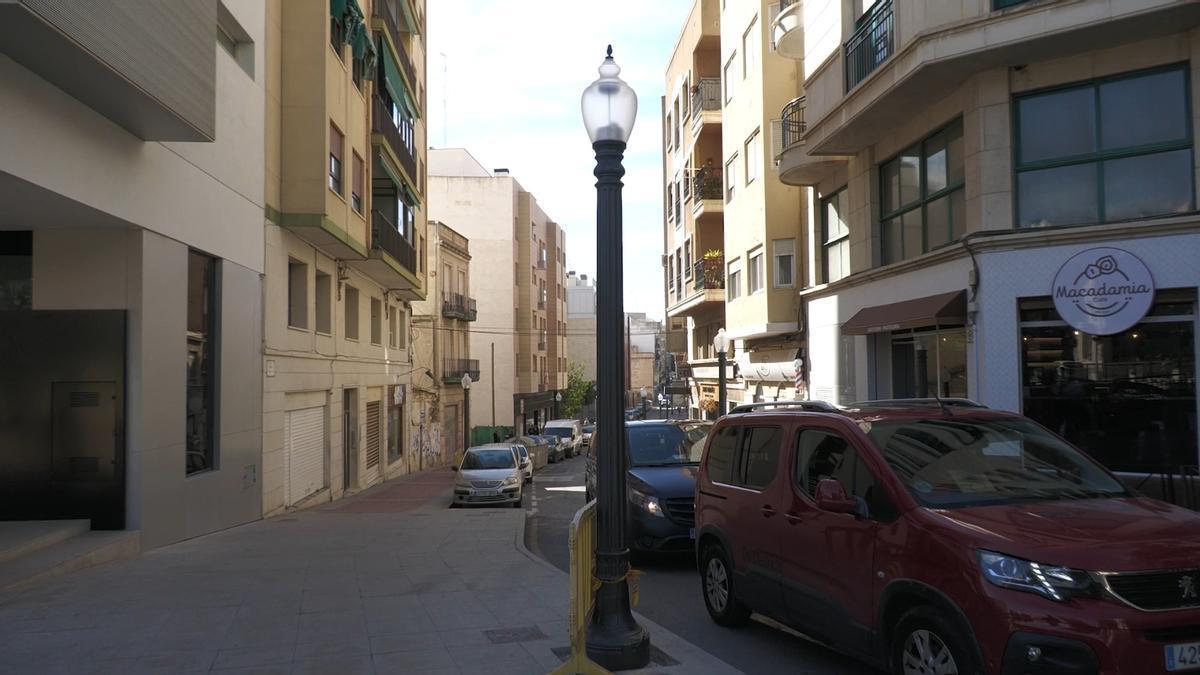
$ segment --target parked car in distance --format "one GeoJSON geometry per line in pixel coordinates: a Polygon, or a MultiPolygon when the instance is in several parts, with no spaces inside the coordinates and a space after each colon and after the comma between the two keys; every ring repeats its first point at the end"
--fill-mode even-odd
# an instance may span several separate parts
{"type": "Polygon", "coordinates": [[[520,455],[515,445],[502,443],[471,447],[465,451],[456,476],[452,506],[483,504],[511,504],[515,509],[523,505],[523,471],[521,467],[520,455]]]}
{"type": "MultiPolygon", "coordinates": [[[[628,464],[626,490],[629,503],[627,529],[629,542],[634,551],[690,551],[694,542],[694,504],[695,478],[705,439],[712,422],[681,420],[626,421],[628,464]]],[[[596,493],[596,461],[594,452],[588,452],[585,468],[585,500],[589,502],[596,493]]],[[[601,447],[604,442],[603,436],[593,435],[593,448],[601,447]]]]}
{"type": "Polygon", "coordinates": [[[591,439],[594,432],[595,426],[594,424],[587,424],[582,427],[582,432],[581,447],[585,450],[590,447],[591,439]]]}
{"type": "Polygon", "coordinates": [[[561,461],[564,457],[564,450],[559,438],[551,435],[542,435],[540,434],[529,437],[540,443],[546,445],[547,451],[548,463],[554,463],[561,461]]]}
{"type": "Polygon", "coordinates": [[[524,444],[516,443],[511,446],[518,452],[520,467],[523,473],[525,483],[531,483],[533,479],[533,463],[528,450],[524,444]]]}
{"type": "Polygon", "coordinates": [[[1021,415],[989,409],[962,399],[863,402],[840,408],[813,401],[741,406],[715,423],[703,455],[697,483],[696,548],[703,599],[715,623],[732,627],[756,611],[896,674],[937,673],[1041,674],[1045,673],[1136,674],[1200,670],[1200,514],[1132,493],[1109,471],[1059,437],[1021,415]]]}
{"type": "Polygon", "coordinates": [[[546,439],[539,436],[519,436],[509,438],[504,442],[511,443],[518,443],[525,446],[535,464],[535,469],[547,463],[551,463],[555,461],[554,456],[554,446],[547,444],[546,439]],[[544,462],[538,458],[545,458],[544,462]]]}
{"type": "Polygon", "coordinates": [[[546,424],[543,430],[543,435],[551,435],[560,439],[563,447],[564,455],[569,458],[577,454],[581,444],[583,432],[581,422],[577,420],[560,419],[551,421],[546,424]]]}

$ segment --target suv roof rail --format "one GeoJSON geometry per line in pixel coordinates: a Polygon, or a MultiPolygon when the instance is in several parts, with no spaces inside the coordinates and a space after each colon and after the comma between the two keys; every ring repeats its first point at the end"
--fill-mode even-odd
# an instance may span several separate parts
{"type": "Polygon", "coordinates": [[[987,406],[966,398],[912,398],[908,399],[893,399],[871,400],[856,402],[846,406],[851,408],[874,407],[953,407],[976,408],[986,408],[987,406]]]}
{"type": "Polygon", "coordinates": [[[810,412],[839,412],[839,408],[828,402],[820,400],[787,400],[781,401],[759,402],[739,405],[731,410],[730,414],[749,412],[771,408],[799,408],[803,411],[810,412]]]}

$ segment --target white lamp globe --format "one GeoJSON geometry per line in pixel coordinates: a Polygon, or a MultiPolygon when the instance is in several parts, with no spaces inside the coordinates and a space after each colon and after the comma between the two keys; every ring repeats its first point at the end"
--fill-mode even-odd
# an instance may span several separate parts
{"type": "Polygon", "coordinates": [[[637,98],[633,89],[618,76],[621,70],[613,59],[611,46],[609,44],[606,58],[598,69],[600,77],[584,90],[581,101],[581,106],[585,127],[592,143],[603,141],[618,141],[624,144],[628,141],[635,121],[637,110],[637,98]]]}

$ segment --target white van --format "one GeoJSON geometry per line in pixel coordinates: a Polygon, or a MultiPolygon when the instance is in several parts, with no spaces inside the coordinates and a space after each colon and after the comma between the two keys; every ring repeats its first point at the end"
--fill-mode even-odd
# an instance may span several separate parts
{"type": "Polygon", "coordinates": [[[562,419],[548,422],[544,427],[543,434],[554,436],[559,439],[559,443],[563,448],[564,457],[572,457],[578,454],[583,434],[581,421],[576,420],[562,419]]]}

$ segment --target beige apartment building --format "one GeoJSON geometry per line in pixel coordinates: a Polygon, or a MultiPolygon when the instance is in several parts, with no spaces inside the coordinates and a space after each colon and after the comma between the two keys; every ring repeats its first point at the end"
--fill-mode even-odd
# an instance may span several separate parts
{"type": "Polygon", "coordinates": [[[472,427],[501,427],[508,430],[542,425],[557,414],[555,397],[566,387],[566,307],[565,232],[543,212],[536,200],[506,169],[487,170],[464,149],[436,149],[429,152],[431,218],[447,224],[471,240],[473,246],[472,267],[492,272],[471,282],[471,295],[477,299],[478,321],[470,328],[469,351],[480,358],[481,382],[470,390],[472,427]],[[511,283],[500,283],[497,274],[512,269],[511,283]]]}
{"type": "Polygon", "coordinates": [[[267,2],[267,58],[262,74],[267,84],[267,117],[264,358],[262,511],[265,515],[335,499],[389,478],[446,462],[446,453],[424,441],[421,409],[409,403],[411,388],[436,384],[412,363],[411,303],[426,298],[426,211],[424,191],[425,98],[424,0],[336,0],[329,2],[267,2]]]}
{"type": "Polygon", "coordinates": [[[1023,412],[1081,446],[1113,469],[1129,473],[1194,472],[1197,462],[1196,327],[1200,221],[1197,217],[1196,91],[1200,90],[1200,3],[1165,0],[977,0],[973,2],[807,0],[787,4],[774,23],[777,50],[795,58],[803,81],[804,101],[777,112],[795,131],[780,145],[779,172],[784,182],[813,189],[813,205],[804,222],[808,263],[800,296],[807,311],[812,357],[808,365],[813,397],[843,402],[870,398],[964,396],[994,407],[1023,412]]]}
{"type": "Polygon", "coordinates": [[[469,332],[478,315],[476,301],[470,294],[470,248],[468,239],[443,223],[430,220],[427,267],[430,271],[427,299],[413,303],[412,329],[410,337],[414,369],[419,373],[432,374],[429,380],[414,378],[412,404],[424,409],[424,423],[418,426],[415,442],[420,445],[437,443],[438,462],[456,461],[470,442],[465,420],[463,378],[468,375],[474,383],[481,380],[479,360],[471,358],[469,332]]]}
{"type": "MultiPolygon", "coordinates": [[[[169,3],[20,1],[0,4],[0,202],[0,449],[0,520],[81,520],[95,529],[125,531],[122,535],[82,536],[53,545],[55,560],[110,559],[231,527],[261,517],[263,492],[262,409],[263,186],[267,20],[264,4],[247,0],[181,0],[169,3]]],[[[71,524],[54,536],[70,537],[78,532],[71,524]]]]}
{"type": "Polygon", "coordinates": [[[585,380],[591,382],[596,381],[596,330],[596,291],[594,281],[585,274],[579,274],[568,270],[566,284],[567,347],[568,365],[575,364],[579,365],[585,380]]]}
{"type": "Polygon", "coordinates": [[[711,341],[722,327],[731,340],[728,393],[729,404],[795,397],[795,361],[806,348],[796,291],[800,273],[801,229],[808,208],[804,190],[779,181],[773,149],[779,111],[803,91],[799,63],[775,53],[771,30],[777,3],[696,0],[667,69],[664,108],[664,164],[667,201],[665,231],[667,286],[666,310],[669,330],[677,334],[686,321],[688,369],[692,377],[691,413],[714,415],[717,390],[716,354],[711,341]]]}

